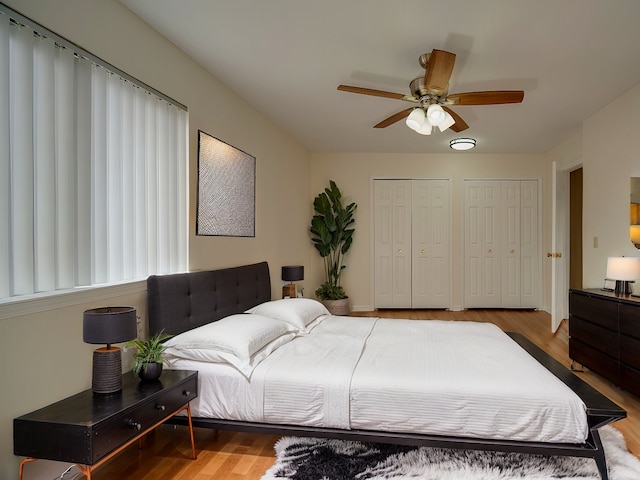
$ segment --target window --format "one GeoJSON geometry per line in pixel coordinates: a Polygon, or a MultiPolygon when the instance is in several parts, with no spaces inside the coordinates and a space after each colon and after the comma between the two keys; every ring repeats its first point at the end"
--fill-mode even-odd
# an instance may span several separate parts
{"type": "Polygon", "coordinates": [[[181,271],[187,269],[187,113],[185,107],[0,4],[0,298],[5,300],[36,293],[71,289],[75,287],[108,284],[144,278],[151,274],[181,271]]]}

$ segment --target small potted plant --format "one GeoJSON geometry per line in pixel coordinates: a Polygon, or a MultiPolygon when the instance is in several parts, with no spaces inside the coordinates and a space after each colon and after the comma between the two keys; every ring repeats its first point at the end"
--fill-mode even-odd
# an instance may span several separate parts
{"type": "Polygon", "coordinates": [[[133,366],[131,370],[143,380],[155,380],[161,376],[163,365],[162,353],[165,347],[163,341],[173,336],[165,333],[163,331],[155,334],[146,340],[135,339],[128,342],[128,345],[136,347],[138,351],[133,358],[133,366]]]}
{"type": "Polygon", "coordinates": [[[345,255],[352,245],[354,231],[354,215],[357,205],[353,203],[343,206],[341,192],[332,179],[329,186],[315,198],[314,203],[315,214],[312,219],[310,229],[313,244],[324,261],[325,281],[315,292],[316,296],[321,299],[331,313],[335,315],[349,315],[349,299],[340,283],[340,277],[346,266],[343,262],[345,255]]]}

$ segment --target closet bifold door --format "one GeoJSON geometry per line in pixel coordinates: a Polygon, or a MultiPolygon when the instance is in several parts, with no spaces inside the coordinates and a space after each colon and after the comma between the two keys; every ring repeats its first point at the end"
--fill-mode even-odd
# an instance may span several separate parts
{"type": "Polygon", "coordinates": [[[374,180],[374,296],[375,308],[448,308],[450,303],[450,195],[449,180],[410,180],[374,180]]]}
{"type": "Polygon", "coordinates": [[[540,263],[538,239],[538,180],[504,180],[482,181],[469,180],[465,182],[465,308],[537,308],[539,300],[539,271],[540,263]]]}

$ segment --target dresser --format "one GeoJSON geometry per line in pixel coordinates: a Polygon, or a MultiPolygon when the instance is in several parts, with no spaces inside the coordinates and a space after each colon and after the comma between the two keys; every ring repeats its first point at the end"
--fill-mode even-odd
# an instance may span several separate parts
{"type": "Polygon", "coordinates": [[[578,290],[573,288],[569,293],[569,354],[570,358],[602,376],[631,393],[640,396],[640,298],[620,295],[595,289],[578,290]]]}
{"type": "Polygon", "coordinates": [[[122,392],[110,395],[98,395],[89,389],[30,413],[14,419],[14,454],[25,457],[20,466],[20,480],[22,477],[24,463],[39,459],[46,459],[74,463],[90,480],[91,471],[159,425],[183,410],[187,410],[193,459],[195,452],[189,405],[189,401],[197,396],[197,371],[165,370],[157,381],[142,382],[131,372],[124,375],[122,392]]]}

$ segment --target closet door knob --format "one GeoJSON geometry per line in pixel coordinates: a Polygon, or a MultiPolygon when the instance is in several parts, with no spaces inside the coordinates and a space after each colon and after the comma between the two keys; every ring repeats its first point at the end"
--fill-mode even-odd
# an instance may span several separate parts
{"type": "Polygon", "coordinates": [[[398,249],[397,253],[402,254],[403,253],[403,249],[398,249]]]}

